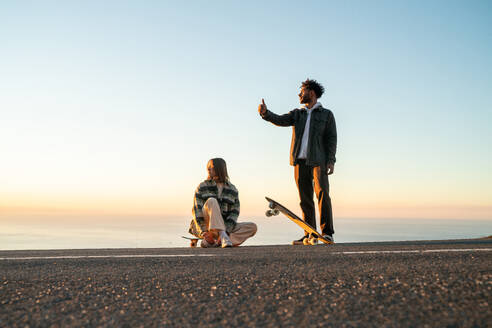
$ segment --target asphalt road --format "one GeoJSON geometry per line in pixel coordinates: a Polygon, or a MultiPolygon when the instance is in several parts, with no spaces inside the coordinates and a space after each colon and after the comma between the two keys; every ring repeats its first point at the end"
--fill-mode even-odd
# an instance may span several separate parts
{"type": "Polygon", "coordinates": [[[192,249],[188,248],[156,249],[59,250],[55,251],[0,251],[0,327],[31,326],[108,326],[137,327],[141,326],[200,327],[395,327],[490,327],[492,323],[492,240],[469,241],[346,244],[327,246],[268,246],[227,249],[192,249]]]}

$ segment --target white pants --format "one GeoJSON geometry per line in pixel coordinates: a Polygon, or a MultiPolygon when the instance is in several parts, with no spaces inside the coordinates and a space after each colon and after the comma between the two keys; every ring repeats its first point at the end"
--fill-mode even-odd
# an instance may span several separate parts
{"type": "MultiPolygon", "coordinates": [[[[203,211],[205,223],[208,227],[209,231],[214,230],[220,231],[221,230],[226,230],[226,229],[218,201],[214,198],[208,198],[203,207],[203,211]]],[[[230,234],[229,236],[234,246],[237,246],[241,244],[249,238],[255,235],[257,231],[257,224],[250,222],[243,222],[241,223],[236,223],[234,230],[230,234]]]]}

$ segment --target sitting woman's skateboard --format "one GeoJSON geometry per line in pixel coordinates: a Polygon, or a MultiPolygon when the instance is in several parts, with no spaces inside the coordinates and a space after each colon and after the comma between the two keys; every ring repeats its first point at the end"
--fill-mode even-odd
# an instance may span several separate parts
{"type": "Polygon", "coordinates": [[[197,247],[197,244],[200,239],[201,241],[201,238],[194,237],[190,237],[182,236],[182,238],[189,240],[190,240],[190,247],[197,247]]]}
{"type": "Polygon", "coordinates": [[[301,219],[296,215],[285,207],[277,202],[267,197],[265,197],[269,204],[270,209],[265,212],[267,217],[274,216],[278,215],[280,213],[284,214],[288,218],[299,226],[307,232],[311,234],[316,236],[319,240],[326,244],[333,244],[333,242],[322,237],[323,236],[319,233],[311,226],[301,219]]]}

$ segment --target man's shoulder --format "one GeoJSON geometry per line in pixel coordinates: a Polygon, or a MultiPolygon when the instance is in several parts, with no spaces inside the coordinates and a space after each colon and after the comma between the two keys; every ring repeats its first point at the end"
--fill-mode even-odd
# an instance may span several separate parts
{"type": "Polygon", "coordinates": [[[319,107],[318,108],[318,113],[321,113],[319,114],[325,117],[329,117],[334,115],[333,114],[332,110],[321,106],[319,107]]]}
{"type": "Polygon", "coordinates": [[[332,110],[323,106],[321,106],[319,107],[320,111],[329,112],[330,112],[331,114],[332,110]]]}

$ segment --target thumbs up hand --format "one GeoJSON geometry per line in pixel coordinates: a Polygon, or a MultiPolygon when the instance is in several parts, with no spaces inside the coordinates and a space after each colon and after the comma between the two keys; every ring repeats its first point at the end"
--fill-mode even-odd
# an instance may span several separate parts
{"type": "Polygon", "coordinates": [[[263,98],[262,97],[262,102],[258,107],[258,111],[260,115],[264,115],[266,113],[267,107],[265,103],[263,98]]]}

